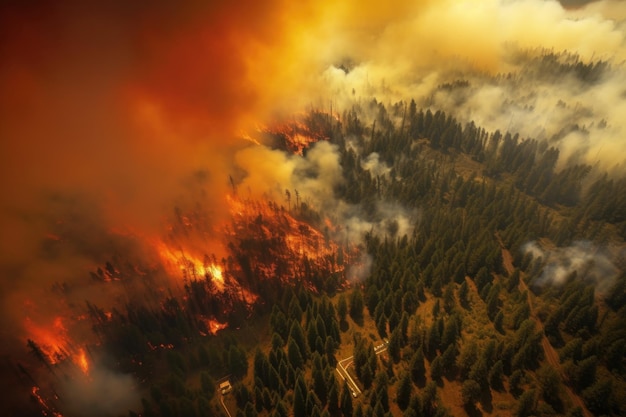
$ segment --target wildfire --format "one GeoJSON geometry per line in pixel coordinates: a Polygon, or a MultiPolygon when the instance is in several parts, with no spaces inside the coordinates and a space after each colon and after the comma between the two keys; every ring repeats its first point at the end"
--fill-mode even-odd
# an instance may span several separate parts
{"type": "MultiPolygon", "coordinates": [[[[288,210],[271,201],[261,200],[245,200],[235,196],[226,196],[233,216],[232,228],[227,233],[233,241],[228,246],[235,251],[235,255],[245,256],[255,271],[259,274],[258,278],[278,278],[284,280],[289,280],[295,277],[302,277],[306,268],[303,263],[304,259],[309,265],[324,274],[340,272],[344,269],[343,263],[336,262],[339,249],[337,244],[326,234],[297,217],[311,215],[298,209],[288,210]]],[[[322,225],[329,233],[337,228],[322,225]]],[[[351,249],[345,255],[350,256],[351,249]]]]}
{"type": "Polygon", "coordinates": [[[185,279],[197,279],[206,277],[210,277],[219,291],[224,291],[225,287],[225,281],[222,268],[217,264],[212,262],[206,257],[202,260],[180,249],[177,253],[160,240],[157,244],[157,250],[165,265],[176,272],[180,271],[185,279]]]}
{"type": "Polygon", "coordinates": [[[205,269],[205,274],[210,274],[213,278],[216,283],[219,283],[217,287],[224,287],[224,280],[223,273],[220,267],[216,265],[212,264],[208,265],[205,269]]]}
{"type": "Polygon", "coordinates": [[[39,404],[41,408],[42,413],[44,416],[63,417],[62,414],[54,410],[54,408],[48,404],[46,400],[40,393],[40,388],[37,386],[33,386],[31,390],[32,395],[39,404]]]}
{"type": "Polygon", "coordinates": [[[207,319],[206,322],[206,326],[210,333],[214,335],[219,331],[228,327],[228,323],[222,323],[214,319],[207,319]]]}
{"type": "Polygon", "coordinates": [[[79,367],[84,374],[88,374],[89,372],[89,365],[86,354],[83,348],[80,348],[76,357],[76,362],[79,367]]]}
{"type": "Polygon", "coordinates": [[[279,146],[295,154],[302,155],[304,150],[314,143],[319,141],[328,139],[328,132],[325,131],[331,117],[330,115],[322,112],[315,112],[308,116],[302,115],[295,119],[286,123],[279,123],[260,128],[260,130],[274,136],[280,140],[279,146]],[[297,119],[305,119],[304,122],[297,119]]]}
{"type": "Polygon", "coordinates": [[[30,339],[37,343],[41,351],[46,357],[49,364],[56,364],[69,355],[68,350],[69,343],[66,329],[62,317],[55,317],[51,327],[40,326],[27,317],[25,321],[25,327],[30,339]]]}
{"type": "Polygon", "coordinates": [[[75,344],[70,340],[66,326],[62,317],[55,317],[50,327],[48,327],[34,323],[30,318],[26,318],[25,323],[29,340],[28,344],[36,356],[50,365],[56,365],[67,360],[71,360],[84,374],[88,374],[90,366],[85,349],[81,347],[77,349],[75,344]]]}

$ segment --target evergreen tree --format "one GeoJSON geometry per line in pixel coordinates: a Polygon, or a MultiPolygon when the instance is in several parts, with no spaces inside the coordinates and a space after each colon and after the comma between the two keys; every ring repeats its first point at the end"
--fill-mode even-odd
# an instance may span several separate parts
{"type": "Polygon", "coordinates": [[[339,297],[337,307],[337,312],[339,319],[340,323],[345,323],[348,310],[346,298],[344,294],[341,294],[339,297]]]}
{"type": "Polygon", "coordinates": [[[540,386],[541,394],[546,402],[552,406],[556,410],[562,410],[562,404],[560,398],[560,389],[561,383],[560,378],[556,370],[551,366],[545,365],[537,371],[537,376],[540,386]]]}
{"type": "Polygon", "coordinates": [[[402,347],[402,337],[401,333],[400,328],[396,328],[391,334],[389,339],[389,343],[387,349],[391,358],[395,364],[400,361],[400,355],[402,347]]]}
{"type": "Polygon", "coordinates": [[[328,384],[328,399],[327,404],[328,410],[332,416],[336,415],[339,410],[339,397],[338,386],[336,381],[333,375],[333,383],[328,384]]]}
{"type": "MultiPolygon", "coordinates": [[[[348,386],[347,381],[344,380],[344,384],[342,388],[341,396],[340,407],[342,414],[346,417],[351,417],[353,412],[353,407],[351,390],[348,386]]],[[[294,414],[297,415],[306,415],[304,414],[294,414]]]]}
{"type": "Polygon", "coordinates": [[[471,379],[468,379],[463,382],[461,391],[462,401],[464,406],[467,407],[474,408],[476,403],[480,398],[481,392],[481,388],[479,383],[471,379]]]}
{"type": "Polygon", "coordinates": [[[443,376],[443,366],[441,356],[437,356],[431,363],[431,367],[430,369],[431,373],[431,377],[434,381],[438,383],[441,381],[441,377],[443,376]]]}
{"type": "Polygon", "coordinates": [[[211,399],[213,396],[215,392],[216,386],[215,388],[215,383],[211,377],[210,378],[209,374],[204,371],[200,373],[200,379],[202,392],[203,392],[207,399],[211,399]]]}
{"type": "Polygon", "coordinates": [[[423,352],[420,347],[414,354],[411,359],[410,366],[410,371],[411,377],[414,383],[418,384],[422,383],[425,379],[425,372],[424,357],[423,352]]]}
{"type": "Polygon", "coordinates": [[[464,279],[458,290],[458,293],[459,301],[462,307],[467,308],[469,307],[469,301],[468,297],[469,289],[466,281],[464,279]]]}
{"type": "Polygon", "coordinates": [[[589,410],[597,415],[609,414],[611,406],[611,396],[613,388],[613,384],[611,378],[604,378],[595,382],[594,384],[587,388],[582,392],[582,396],[589,410]]]}
{"type": "Polygon", "coordinates": [[[362,323],[363,317],[363,313],[364,303],[363,298],[361,292],[359,288],[355,288],[352,292],[350,303],[350,315],[356,323],[362,323]]]}
{"type": "Polygon", "coordinates": [[[296,383],[294,391],[293,408],[293,412],[294,416],[303,416],[307,415],[306,404],[306,395],[302,389],[303,381],[300,383],[296,383]]]}
{"type": "Polygon", "coordinates": [[[228,351],[228,364],[230,373],[237,378],[241,378],[246,375],[248,368],[248,363],[247,359],[246,354],[242,349],[233,344],[230,347],[228,351]]]}
{"type": "Polygon", "coordinates": [[[299,348],[293,338],[289,338],[288,347],[288,351],[287,355],[289,360],[290,365],[295,369],[302,368],[304,364],[303,358],[299,348]]]}
{"type": "Polygon", "coordinates": [[[399,380],[397,390],[397,395],[396,400],[398,405],[400,409],[404,411],[408,407],[411,396],[412,390],[411,375],[406,371],[399,380]]]}
{"type": "Polygon", "coordinates": [[[533,415],[536,401],[535,396],[536,395],[535,390],[531,389],[532,390],[525,391],[520,397],[518,401],[516,410],[515,411],[515,415],[518,417],[527,417],[533,415]]]}
{"type": "MultiPolygon", "coordinates": [[[[303,360],[307,360],[309,356],[309,345],[305,337],[304,332],[300,323],[296,321],[293,321],[289,332],[289,338],[295,342],[299,350],[300,355],[302,356],[303,360]]],[[[288,341],[288,347],[289,345],[289,340],[288,341]]],[[[313,339],[313,344],[315,341],[313,339]]]]}
{"type": "Polygon", "coordinates": [[[488,379],[489,377],[489,383],[492,388],[496,390],[501,390],[503,387],[502,383],[503,371],[504,369],[502,360],[498,360],[494,364],[489,372],[488,379]]]}

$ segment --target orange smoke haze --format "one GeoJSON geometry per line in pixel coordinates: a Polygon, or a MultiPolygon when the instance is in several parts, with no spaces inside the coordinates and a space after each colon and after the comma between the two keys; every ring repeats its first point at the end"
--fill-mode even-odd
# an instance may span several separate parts
{"type": "Polygon", "coordinates": [[[147,2],[143,5],[126,5],[122,2],[105,2],[99,6],[71,0],[60,5],[19,2],[2,10],[0,24],[2,32],[0,75],[1,174],[3,195],[10,196],[14,205],[29,199],[33,191],[61,186],[67,189],[87,190],[107,203],[107,215],[116,220],[129,214],[133,224],[155,222],[154,204],[161,204],[176,195],[181,176],[210,162],[216,185],[225,182],[227,167],[216,155],[222,153],[255,108],[259,93],[248,79],[252,77],[246,61],[246,51],[253,42],[268,42],[281,35],[278,17],[269,5],[261,7],[255,2],[237,3],[237,7],[193,2],[182,8],[163,2],[147,2]]]}
{"type": "MultiPolygon", "coordinates": [[[[440,81],[436,73],[446,68],[500,71],[509,69],[504,59],[511,43],[524,48],[566,48],[585,57],[623,56],[624,37],[615,22],[594,12],[588,16],[570,15],[555,1],[530,0],[511,2],[466,0],[462,1],[350,1],[338,3],[326,1],[214,2],[190,1],[175,5],[169,2],[104,2],[98,4],[73,1],[65,2],[14,2],[0,9],[0,189],[10,208],[35,207],[34,192],[59,188],[92,194],[103,207],[104,219],[115,225],[152,228],[161,223],[163,213],[180,194],[182,179],[197,170],[208,170],[208,198],[218,201],[215,215],[221,214],[233,147],[244,146],[240,138],[254,124],[284,113],[312,106],[326,108],[332,100],[345,105],[352,96],[400,99],[421,94],[440,81]],[[337,68],[340,64],[353,69],[348,75],[337,68]]],[[[14,236],[32,234],[32,220],[25,231],[15,219],[4,216],[1,223],[10,231],[0,244],[0,252],[14,260],[32,239],[15,241],[14,236]]]]}
{"type": "MultiPolygon", "coordinates": [[[[41,192],[60,191],[93,201],[101,223],[120,229],[159,230],[171,206],[199,198],[211,203],[214,218],[226,214],[224,201],[234,153],[248,144],[243,138],[254,124],[308,107],[326,108],[332,100],[339,106],[357,98],[402,99],[424,93],[441,81],[437,74],[445,69],[497,72],[510,69],[506,59],[511,44],[528,49],[540,47],[571,50],[585,58],[625,57],[622,23],[611,18],[616,2],[606,1],[584,10],[566,11],[555,1],[529,0],[506,2],[496,0],[430,1],[329,1],[209,2],[194,0],[175,4],[163,0],[147,2],[70,2],[5,2],[0,10],[0,191],[3,199],[0,209],[0,258],[5,276],[28,261],[50,230],[40,214],[48,209],[41,192]],[[205,177],[200,190],[194,189],[189,180],[200,171],[205,177]]],[[[8,288],[22,286],[10,277],[2,280],[8,288]]]]}

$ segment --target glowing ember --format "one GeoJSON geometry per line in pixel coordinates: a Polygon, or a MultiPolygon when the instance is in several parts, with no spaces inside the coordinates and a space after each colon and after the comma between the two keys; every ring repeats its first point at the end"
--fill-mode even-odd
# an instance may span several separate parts
{"type": "Polygon", "coordinates": [[[211,334],[215,335],[219,331],[228,327],[228,323],[222,323],[216,320],[212,319],[208,319],[207,318],[206,323],[207,328],[211,334]]]}
{"type": "Polygon", "coordinates": [[[41,408],[41,411],[44,416],[63,417],[63,415],[55,410],[49,405],[44,397],[40,393],[40,388],[37,386],[33,386],[31,392],[32,395],[39,404],[41,408]]]}

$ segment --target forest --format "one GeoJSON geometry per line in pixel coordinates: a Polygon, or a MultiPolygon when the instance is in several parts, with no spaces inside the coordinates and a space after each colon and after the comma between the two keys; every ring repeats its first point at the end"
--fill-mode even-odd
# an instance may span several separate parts
{"type": "MultiPolygon", "coordinates": [[[[187,270],[181,294],[154,295],[153,303],[136,303],[107,313],[94,302],[87,305],[89,320],[101,343],[93,349],[108,351],[118,371],[134,375],[140,381],[141,405],[123,415],[136,416],[369,416],[553,416],[626,415],[626,270],[624,246],[626,235],[626,178],[615,178],[581,163],[558,168],[559,150],[546,141],[520,137],[513,132],[488,132],[473,123],[462,124],[441,110],[418,109],[415,100],[387,105],[373,100],[335,115],[313,109],[287,130],[266,132],[276,150],[294,152],[293,134],[309,137],[303,157],[321,142],[327,142],[339,156],[343,179],[332,190],[335,199],[357,209],[363,221],[383,226],[363,233],[360,243],[332,243],[323,219],[333,215],[313,206],[296,190],[286,190],[284,200],[254,205],[230,244],[231,256],[221,262],[238,273],[239,292],[216,293],[212,274],[187,270]],[[411,221],[408,229],[380,209],[382,202],[394,204],[411,221]],[[286,234],[292,227],[313,246],[290,251],[286,234]],[[350,264],[370,264],[364,276],[350,276],[350,264]],[[229,327],[212,333],[205,318],[214,317],[229,327]],[[251,289],[258,297],[252,304],[241,288],[251,289]],[[227,380],[233,391],[219,388],[227,380]]],[[[92,274],[95,280],[134,273],[112,262],[92,274]]],[[[53,373],[54,367],[35,341],[29,340],[29,350],[53,373]]],[[[198,214],[176,211],[180,226],[198,214]]]]}

